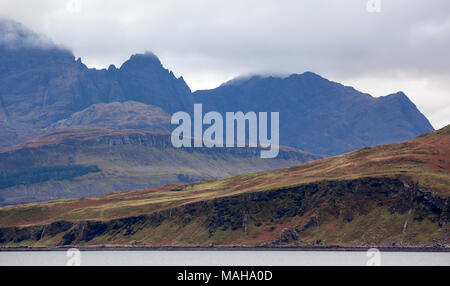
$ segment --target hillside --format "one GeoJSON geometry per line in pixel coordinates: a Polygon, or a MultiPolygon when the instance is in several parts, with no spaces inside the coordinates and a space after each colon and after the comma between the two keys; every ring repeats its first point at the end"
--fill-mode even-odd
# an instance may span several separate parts
{"type": "Polygon", "coordinates": [[[94,104],[83,110],[72,114],[69,118],[60,120],[46,128],[46,132],[58,129],[64,129],[90,127],[98,127],[112,130],[135,129],[150,131],[164,131],[168,132],[171,128],[170,123],[170,115],[158,107],[141,103],[134,101],[128,101],[124,102],[118,102],[94,104]]]}
{"type": "MultiPolygon", "coordinates": [[[[172,183],[183,183],[207,179],[219,179],[247,172],[276,169],[324,157],[288,148],[281,148],[279,156],[275,159],[261,159],[259,148],[199,148],[179,149],[173,148],[170,139],[170,134],[133,130],[112,131],[99,128],[82,128],[57,130],[0,152],[0,205],[6,205],[58,199],[101,195],[120,190],[132,190],[172,183]]],[[[147,127],[152,122],[146,121],[147,127]]]]}
{"type": "Polygon", "coordinates": [[[112,65],[107,69],[92,69],[83,64],[80,58],[76,59],[71,51],[56,45],[50,40],[36,34],[17,22],[1,20],[0,25],[0,128],[0,148],[14,145],[25,141],[38,135],[45,133],[45,128],[57,122],[71,117],[75,112],[79,112],[94,104],[116,102],[135,101],[159,107],[169,114],[177,111],[191,108],[191,91],[181,76],[177,79],[171,71],[165,69],[157,57],[151,53],[133,55],[118,68],[112,65]],[[15,39],[14,43],[2,41],[4,39],[15,39]],[[6,33],[9,37],[2,37],[6,33]]]}
{"type": "Polygon", "coordinates": [[[164,186],[137,191],[120,192],[100,197],[74,199],[0,208],[0,243],[4,245],[85,245],[113,244],[124,245],[190,245],[303,246],[334,246],[437,247],[450,247],[450,230],[448,222],[450,211],[450,126],[409,141],[363,149],[351,153],[274,171],[245,174],[223,180],[164,186]]]}
{"type": "Polygon", "coordinates": [[[43,134],[55,128],[76,126],[107,127],[148,128],[147,120],[154,122],[159,116],[152,119],[148,115],[153,115],[134,105],[132,109],[143,111],[143,117],[128,117],[127,107],[118,107],[119,103],[134,102],[153,106],[170,115],[177,111],[193,112],[193,103],[203,103],[204,111],[233,112],[243,111],[280,112],[280,144],[317,154],[337,155],[365,147],[408,140],[434,129],[430,123],[405,94],[401,92],[377,98],[309,72],[294,74],[284,78],[255,76],[250,78],[233,80],[215,89],[192,92],[182,77],[176,77],[173,72],[166,69],[155,55],[149,52],[133,55],[119,67],[112,65],[107,69],[88,68],[80,58],[76,59],[72,52],[56,45],[48,39],[44,39],[18,23],[0,21],[0,34],[8,33],[8,38],[16,39],[13,44],[0,40],[0,148],[9,147],[43,134]],[[107,116],[109,110],[120,113],[119,117],[107,116]],[[101,119],[101,123],[94,120],[101,119]]]}
{"type": "Polygon", "coordinates": [[[404,141],[434,129],[424,116],[403,92],[376,98],[347,86],[331,81],[311,72],[306,72],[302,74],[293,74],[284,78],[271,76],[267,77],[255,76],[248,78],[237,79],[212,90],[197,91],[193,93],[195,102],[203,104],[204,113],[211,110],[224,113],[235,110],[247,111],[280,112],[280,144],[319,154],[336,155],[356,150],[365,147],[404,141]]]}

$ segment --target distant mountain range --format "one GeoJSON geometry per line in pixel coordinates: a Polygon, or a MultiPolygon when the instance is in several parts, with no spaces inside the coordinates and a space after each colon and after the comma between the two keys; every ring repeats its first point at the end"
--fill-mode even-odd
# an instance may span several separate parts
{"type": "Polygon", "coordinates": [[[195,101],[203,103],[204,112],[212,110],[222,112],[239,110],[246,111],[278,111],[280,115],[280,140],[281,144],[320,154],[335,155],[348,152],[364,147],[407,140],[434,129],[429,122],[404,93],[400,92],[383,97],[376,98],[335,82],[330,81],[310,72],[306,72],[302,74],[294,74],[284,78],[270,76],[266,77],[255,76],[250,78],[232,81],[212,90],[198,91],[193,94],[195,101]]]}
{"type": "Polygon", "coordinates": [[[132,101],[155,105],[170,113],[183,109],[187,109],[191,106],[190,90],[182,78],[176,78],[173,73],[163,68],[157,57],[149,53],[142,55],[134,55],[118,69],[113,66],[103,70],[89,69],[82,63],[80,59],[76,60],[71,52],[49,43],[43,46],[35,44],[30,40],[39,37],[19,24],[8,22],[0,22],[0,34],[9,36],[0,38],[0,126],[2,131],[0,135],[0,147],[6,147],[19,143],[36,136],[45,133],[45,128],[61,120],[70,118],[73,114],[87,108],[93,104],[132,101]],[[16,40],[12,43],[5,42],[4,38],[12,38],[16,40]]]}
{"type": "Polygon", "coordinates": [[[160,108],[157,116],[182,110],[192,112],[192,103],[204,103],[204,111],[213,110],[222,112],[231,111],[276,111],[280,112],[280,144],[319,154],[336,155],[364,147],[410,139],[433,129],[429,122],[403,92],[378,98],[359,92],[353,88],[329,81],[313,73],[294,74],[285,78],[256,76],[245,79],[237,79],[211,90],[199,91],[192,93],[182,77],[176,78],[172,72],[164,68],[158,58],[152,53],[133,55],[119,69],[112,65],[106,70],[89,69],[69,51],[56,46],[16,22],[4,21],[0,23],[0,102],[0,148],[20,143],[59,127],[99,126],[116,129],[135,128],[152,130],[152,126],[142,122],[150,120],[152,113],[143,106],[138,107],[138,103],[160,108]],[[122,113],[117,117],[95,115],[96,111],[102,113],[104,108],[113,108],[122,113]],[[125,112],[144,112],[136,117],[136,121],[125,112]],[[131,108],[129,101],[135,102],[131,108]]]}
{"type": "Polygon", "coordinates": [[[0,207],[0,220],[0,246],[106,245],[195,246],[233,245],[256,246],[368,246],[449,248],[450,126],[434,132],[429,122],[403,92],[376,98],[310,72],[283,77],[255,76],[234,79],[214,89],[192,92],[182,77],[176,77],[151,53],[133,55],[118,68],[112,65],[107,69],[90,69],[66,49],[12,21],[0,21],[0,207]],[[192,112],[194,103],[203,103],[203,112],[280,112],[280,151],[278,158],[260,159],[261,148],[173,148],[170,138],[170,116],[177,111],[192,112]],[[30,202],[34,204],[10,206],[30,202]]]}

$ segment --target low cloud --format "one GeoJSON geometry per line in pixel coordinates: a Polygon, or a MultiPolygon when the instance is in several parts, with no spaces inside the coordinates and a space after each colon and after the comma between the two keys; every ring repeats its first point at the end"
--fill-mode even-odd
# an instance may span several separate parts
{"type": "Polygon", "coordinates": [[[57,47],[51,40],[51,39],[43,35],[36,34],[21,24],[17,22],[6,19],[0,19],[0,44],[7,47],[11,49],[25,47],[50,48],[57,47]]]}
{"type": "Polygon", "coordinates": [[[312,71],[377,96],[403,90],[427,116],[437,128],[450,123],[450,116],[444,112],[450,105],[448,84],[442,78],[450,79],[450,2],[446,0],[416,1],[402,0],[381,0],[381,13],[369,13],[366,8],[367,0],[279,1],[257,0],[239,1],[234,0],[220,1],[199,0],[187,1],[162,0],[158,1],[78,0],[8,1],[0,0],[0,16],[7,16],[22,23],[36,31],[50,36],[55,42],[71,48],[89,67],[106,67],[112,63],[119,67],[131,54],[149,50],[157,54],[164,65],[185,78],[193,90],[215,87],[236,76],[250,74],[286,74],[312,71]]]}

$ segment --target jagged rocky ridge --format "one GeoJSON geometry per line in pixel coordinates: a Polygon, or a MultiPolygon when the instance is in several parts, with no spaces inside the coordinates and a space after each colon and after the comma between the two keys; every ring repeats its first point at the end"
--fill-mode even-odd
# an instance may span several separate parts
{"type": "Polygon", "coordinates": [[[195,102],[203,103],[204,112],[211,111],[217,111],[224,113],[230,110],[280,112],[280,144],[297,148],[319,154],[336,155],[352,151],[364,147],[408,140],[434,129],[429,122],[403,92],[397,93],[382,97],[376,98],[347,86],[331,81],[311,72],[306,72],[302,74],[293,74],[285,78],[272,76],[266,77],[254,76],[249,78],[231,82],[211,90],[196,91],[193,95],[195,102]]]}
{"type": "MultiPolygon", "coordinates": [[[[48,128],[71,120],[74,113],[82,111],[95,104],[134,101],[158,107],[169,114],[181,110],[192,112],[192,103],[203,103],[205,112],[211,110],[222,112],[251,111],[280,112],[280,144],[319,154],[336,155],[364,147],[406,140],[434,129],[431,125],[404,93],[400,92],[385,97],[375,98],[351,88],[325,79],[313,73],[294,74],[285,78],[257,76],[230,82],[215,89],[192,93],[182,77],[175,77],[172,72],[164,68],[158,58],[151,53],[133,55],[118,68],[112,65],[107,69],[92,69],[87,67],[69,51],[41,38],[18,23],[2,22],[0,26],[0,34],[9,36],[0,38],[0,142],[0,147],[8,147],[47,132],[48,128]],[[16,40],[5,42],[5,38],[16,40]]],[[[92,126],[112,126],[108,122],[92,126]]]]}

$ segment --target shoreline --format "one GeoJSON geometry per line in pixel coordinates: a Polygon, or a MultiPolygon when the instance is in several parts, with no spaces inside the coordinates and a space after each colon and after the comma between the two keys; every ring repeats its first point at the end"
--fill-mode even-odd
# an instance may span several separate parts
{"type": "Polygon", "coordinates": [[[330,246],[325,246],[321,247],[313,246],[310,247],[306,246],[268,247],[264,246],[216,246],[212,247],[202,246],[136,246],[128,245],[126,246],[95,245],[91,246],[46,246],[38,247],[20,246],[0,247],[0,252],[15,252],[54,251],[66,251],[73,248],[79,249],[81,251],[334,251],[365,252],[370,249],[375,248],[383,252],[445,252],[450,252],[450,248],[424,247],[352,247],[330,246]]]}

